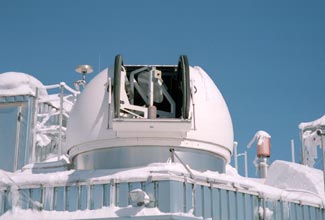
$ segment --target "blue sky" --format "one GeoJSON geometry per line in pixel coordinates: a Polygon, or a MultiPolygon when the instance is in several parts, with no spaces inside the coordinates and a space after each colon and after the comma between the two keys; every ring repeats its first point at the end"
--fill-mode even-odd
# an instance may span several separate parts
{"type": "MultiPolygon", "coordinates": [[[[239,143],[239,152],[244,151],[247,144],[256,131],[263,129],[272,134],[272,152],[271,161],[278,159],[291,160],[290,139],[294,139],[296,143],[296,160],[301,156],[298,151],[300,147],[298,126],[300,122],[313,120],[325,114],[325,1],[318,0],[292,1],[288,0],[260,1],[218,1],[214,0],[198,1],[179,0],[175,1],[110,1],[106,0],[86,1],[81,0],[61,1],[32,1],[1,0],[0,5],[0,72],[19,71],[33,75],[45,84],[51,84],[64,81],[70,84],[81,77],[73,72],[78,64],[86,63],[94,66],[96,73],[99,68],[104,68],[113,63],[114,56],[119,53],[123,55],[125,64],[176,64],[179,55],[187,54],[191,65],[199,65],[209,73],[223,94],[230,110],[234,126],[235,138],[239,143]]],[[[252,162],[256,151],[252,148],[249,152],[250,175],[254,177],[255,171],[252,162]]]]}

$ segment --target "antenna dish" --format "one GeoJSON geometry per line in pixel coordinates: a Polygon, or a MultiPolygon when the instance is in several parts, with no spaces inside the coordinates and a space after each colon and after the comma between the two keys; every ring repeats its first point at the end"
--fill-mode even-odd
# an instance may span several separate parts
{"type": "Polygon", "coordinates": [[[88,74],[93,72],[93,67],[89,65],[79,65],[75,70],[76,72],[85,75],[83,74],[88,74]]]}
{"type": "Polygon", "coordinates": [[[93,67],[89,65],[80,65],[74,70],[78,73],[82,74],[82,80],[79,80],[74,83],[76,90],[80,91],[80,85],[84,86],[83,87],[83,89],[86,85],[86,74],[89,74],[93,72],[93,67]]]}

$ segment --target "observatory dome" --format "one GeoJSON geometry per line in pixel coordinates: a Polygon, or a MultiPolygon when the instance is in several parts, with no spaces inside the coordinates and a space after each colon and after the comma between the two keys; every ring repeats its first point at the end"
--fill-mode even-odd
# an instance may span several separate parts
{"type": "Polygon", "coordinates": [[[233,148],[233,130],[231,118],[226,104],[222,95],[214,83],[205,71],[199,67],[188,67],[188,83],[190,94],[188,94],[188,116],[183,115],[186,102],[182,102],[186,96],[185,85],[186,78],[176,79],[175,83],[172,82],[177,66],[122,66],[121,71],[122,76],[116,81],[116,62],[115,67],[103,70],[89,83],[79,97],[70,115],[67,130],[67,146],[66,151],[71,158],[76,169],[119,168],[144,165],[155,162],[166,162],[170,154],[169,149],[173,148],[180,158],[192,167],[202,170],[215,170],[223,172],[225,164],[229,162],[233,148]],[[152,69],[155,79],[152,85],[153,93],[152,98],[154,117],[150,117],[152,106],[146,107],[146,101],[150,100],[150,92],[147,96],[140,93],[151,86],[142,87],[140,82],[146,73],[141,73],[136,78],[136,74],[147,68],[152,69]],[[118,102],[113,102],[119,93],[118,102]],[[134,91],[139,89],[139,95],[134,91]],[[181,93],[177,97],[174,93],[181,93]],[[160,86],[162,90],[156,90],[160,86]],[[140,102],[141,97],[145,100],[140,102]],[[129,86],[132,81],[134,85],[129,86]],[[179,92],[181,87],[183,92],[179,92]],[[148,109],[149,114],[145,114],[148,109]]]}

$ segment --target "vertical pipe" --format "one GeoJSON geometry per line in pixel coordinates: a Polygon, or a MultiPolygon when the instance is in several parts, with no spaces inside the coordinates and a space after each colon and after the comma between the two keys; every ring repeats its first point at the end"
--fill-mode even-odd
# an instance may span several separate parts
{"type": "Polygon", "coordinates": [[[59,123],[59,137],[58,154],[58,160],[60,160],[60,157],[62,153],[62,129],[63,113],[63,103],[64,87],[65,83],[61,82],[60,85],[60,106],[59,123]]]}
{"type": "Polygon", "coordinates": [[[321,142],[322,154],[323,169],[323,176],[324,190],[325,192],[325,162],[324,158],[325,160],[325,156],[324,153],[325,155],[324,146],[323,139],[323,135],[324,134],[320,133],[321,142]]]}
{"type": "Polygon", "coordinates": [[[171,158],[171,162],[174,163],[175,161],[174,150],[172,147],[170,150],[169,148],[171,158]]]}
{"type": "Polygon", "coordinates": [[[39,92],[38,88],[36,88],[35,93],[35,97],[33,109],[33,113],[34,115],[32,129],[33,129],[32,142],[31,163],[37,162],[35,161],[36,145],[36,137],[37,133],[36,128],[37,123],[38,105],[38,100],[39,92]]]}
{"type": "Polygon", "coordinates": [[[248,170],[247,157],[247,151],[245,151],[244,154],[245,169],[245,177],[248,177],[248,170]]]}
{"type": "Polygon", "coordinates": [[[263,201],[263,219],[266,220],[266,202],[264,198],[262,199],[263,201]]]}
{"type": "Polygon", "coordinates": [[[33,133],[32,127],[33,117],[32,119],[33,112],[33,108],[31,104],[32,103],[31,100],[33,99],[29,99],[27,103],[27,106],[28,112],[26,116],[27,120],[25,123],[27,124],[26,137],[27,137],[25,140],[25,152],[24,160],[23,164],[27,164],[31,162],[30,159],[31,151],[30,147],[33,145],[32,141],[33,141],[32,137],[33,133]]]}
{"type": "Polygon", "coordinates": [[[111,179],[110,184],[110,197],[109,206],[113,207],[116,206],[116,184],[114,179],[111,179]]]}
{"type": "Polygon", "coordinates": [[[108,81],[109,91],[108,89],[109,94],[108,101],[110,105],[111,103],[112,95],[111,97],[112,93],[112,87],[111,76],[110,78],[109,76],[108,81]]]}
{"type": "Polygon", "coordinates": [[[91,195],[92,185],[90,185],[90,182],[87,186],[88,189],[87,194],[87,209],[90,210],[91,208],[91,198],[92,200],[91,195]]]}
{"type": "Polygon", "coordinates": [[[238,143],[236,141],[233,143],[234,155],[235,168],[237,171],[238,173],[238,158],[237,149],[238,143]]]}
{"type": "Polygon", "coordinates": [[[149,104],[148,111],[148,118],[151,119],[155,119],[157,116],[157,110],[155,106],[154,105],[154,78],[153,74],[155,74],[155,67],[153,67],[151,71],[149,73],[149,87],[148,93],[149,101],[148,99],[149,104]]]}
{"type": "Polygon", "coordinates": [[[18,107],[17,116],[17,125],[16,132],[15,149],[15,154],[14,167],[13,171],[16,171],[18,169],[19,159],[19,153],[20,137],[21,126],[22,110],[22,106],[21,103],[18,107]]]}
{"type": "Polygon", "coordinates": [[[294,145],[294,141],[295,140],[291,139],[291,152],[292,162],[295,163],[295,152],[294,145]]]}
{"type": "Polygon", "coordinates": [[[193,184],[192,182],[192,207],[191,209],[193,210],[192,213],[193,214],[195,215],[196,203],[196,188],[195,190],[196,186],[196,184],[195,180],[193,184]]]}
{"type": "Polygon", "coordinates": [[[152,87],[154,87],[153,80],[154,69],[153,69],[148,73],[150,74],[149,77],[149,83],[148,81],[149,85],[148,84],[149,88],[148,93],[149,101],[149,106],[153,106],[153,92],[154,88],[152,87]]]}
{"type": "Polygon", "coordinates": [[[111,127],[111,110],[112,94],[112,84],[111,77],[108,77],[108,127],[106,128],[110,129],[111,127]]]}
{"type": "Polygon", "coordinates": [[[266,178],[267,176],[267,171],[268,167],[267,158],[265,157],[261,157],[263,156],[259,157],[258,158],[257,166],[258,170],[259,178],[266,178]]]}
{"type": "Polygon", "coordinates": [[[303,134],[303,132],[305,131],[301,130],[300,134],[301,144],[301,164],[304,165],[305,165],[304,149],[303,134]]]}
{"type": "Polygon", "coordinates": [[[80,211],[81,207],[81,186],[78,182],[76,185],[78,191],[77,202],[77,209],[79,209],[80,211]]]}

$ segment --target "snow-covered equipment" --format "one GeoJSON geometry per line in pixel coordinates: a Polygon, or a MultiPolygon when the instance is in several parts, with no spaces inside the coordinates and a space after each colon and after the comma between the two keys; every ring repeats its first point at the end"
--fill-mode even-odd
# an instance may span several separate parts
{"type": "Polygon", "coordinates": [[[299,128],[301,133],[302,149],[302,163],[308,166],[313,167],[318,156],[317,153],[317,147],[320,147],[325,144],[324,140],[325,138],[322,139],[320,134],[325,131],[325,115],[324,115],[318,119],[315,120],[310,122],[304,122],[299,124],[299,128]]]}
{"type": "Polygon", "coordinates": [[[270,157],[270,150],[271,146],[270,141],[271,137],[267,132],[263,131],[258,131],[247,146],[247,148],[250,148],[255,141],[256,143],[256,147],[257,151],[256,156],[254,163],[257,169],[257,172],[260,178],[265,178],[267,177],[268,163],[267,159],[270,157]]]}

